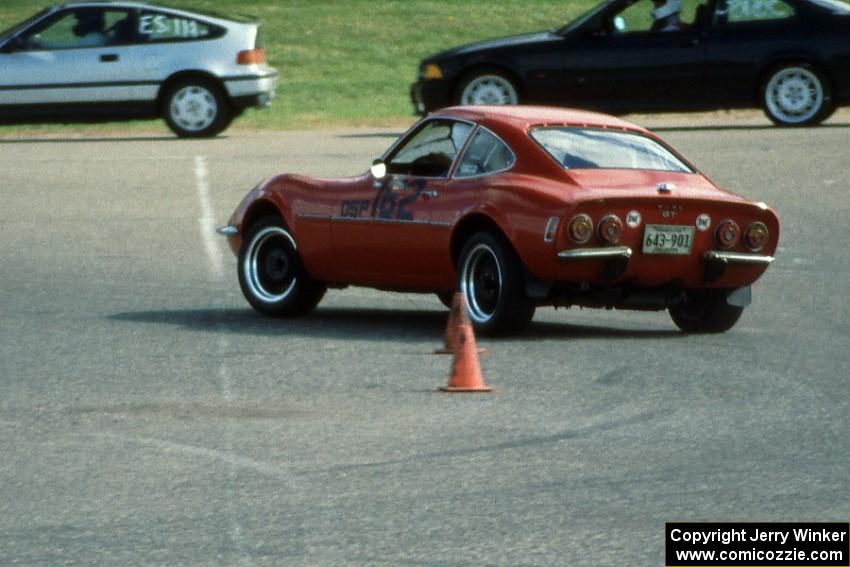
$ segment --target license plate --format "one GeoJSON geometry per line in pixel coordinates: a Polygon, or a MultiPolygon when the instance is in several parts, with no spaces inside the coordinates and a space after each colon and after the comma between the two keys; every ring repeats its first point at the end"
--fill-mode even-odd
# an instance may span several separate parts
{"type": "Polygon", "coordinates": [[[693,226],[649,225],[646,225],[643,241],[643,254],[689,255],[692,248],[695,228],[693,226]]]}

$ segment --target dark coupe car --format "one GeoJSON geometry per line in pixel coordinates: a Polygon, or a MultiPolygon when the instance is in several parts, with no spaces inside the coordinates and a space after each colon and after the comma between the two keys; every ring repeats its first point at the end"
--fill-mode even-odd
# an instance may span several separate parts
{"type": "Polygon", "coordinates": [[[608,0],[562,29],[462,46],[427,58],[420,64],[419,79],[410,90],[417,112],[422,113],[453,104],[550,104],[575,106],[615,113],[700,110],[761,107],[774,123],[787,126],[817,124],[829,117],[838,105],[850,104],[850,5],[842,0],[608,0]]]}

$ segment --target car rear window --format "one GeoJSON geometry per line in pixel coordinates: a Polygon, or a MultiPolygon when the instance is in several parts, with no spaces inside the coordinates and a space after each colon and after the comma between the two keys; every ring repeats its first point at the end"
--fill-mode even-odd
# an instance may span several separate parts
{"type": "Polygon", "coordinates": [[[155,42],[178,41],[201,39],[210,39],[221,36],[225,32],[222,28],[180,15],[151,12],[144,12],[139,16],[138,25],[138,35],[146,41],[155,42]]]}
{"type": "Polygon", "coordinates": [[[636,133],[589,128],[557,127],[539,127],[531,130],[530,135],[550,156],[567,169],[618,169],[651,170],[690,173],[694,170],[669,150],[651,138],[636,133]]]}

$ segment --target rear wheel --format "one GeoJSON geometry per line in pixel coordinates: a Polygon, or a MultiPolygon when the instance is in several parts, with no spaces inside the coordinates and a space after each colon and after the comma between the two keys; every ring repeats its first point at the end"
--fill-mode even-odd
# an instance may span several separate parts
{"type": "Polygon", "coordinates": [[[794,64],[776,68],[768,77],[763,87],[762,102],[765,113],[776,124],[782,126],[800,126],[818,124],[830,116],[835,109],[832,99],[828,81],[814,68],[806,64],[794,64]]]}
{"type": "Polygon", "coordinates": [[[466,301],[471,322],[478,331],[484,334],[497,335],[512,334],[523,330],[532,320],[536,304],[525,294],[523,273],[521,261],[508,243],[501,237],[488,232],[482,232],[471,237],[465,244],[458,263],[459,289],[466,301]]]}
{"type": "Polygon", "coordinates": [[[294,238],[285,228],[280,218],[268,217],[259,221],[247,231],[239,254],[238,267],[239,282],[244,296],[257,311],[272,317],[295,317],[305,315],[314,309],[325,294],[326,286],[312,279],[302,266],[294,238]]]}
{"type": "Polygon", "coordinates": [[[745,308],[731,305],[727,301],[729,292],[725,290],[700,290],[687,292],[682,303],[668,309],[670,315],[675,324],[683,331],[687,333],[721,333],[730,329],[736,324],[745,308]]]}
{"type": "Polygon", "coordinates": [[[180,137],[212,137],[224,130],[230,123],[232,119],[232,114],[226,97],[221,88],[209,81],[199,78],[193,78],[180,81],[169,87],[163,99],[162,111],[165,120],[172,131],[180,137]]]}

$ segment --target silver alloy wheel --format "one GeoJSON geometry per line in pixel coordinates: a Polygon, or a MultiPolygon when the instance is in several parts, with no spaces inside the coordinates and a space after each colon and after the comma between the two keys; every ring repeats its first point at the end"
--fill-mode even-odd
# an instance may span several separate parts
{"type": "Polygon", "coordinates": [[[765,103],[770,114],[782,123],[791,124],[799,124],[809,121],[819,113],[823,107],[825,96],[824,89],[821,81],[817,75],[808,69],[800,67],[787,67],[774,74],[768,83],[765,92],[765,103]]]}
{"type": "Polygon", "coordinates": [[[514,105],[518,104],[518,98],[516,90],[511,82],[507,79],[499,75],[487,74],[478,77],[469,82],[462,91],[460,103],[463,105],[514,105]]]}
{"type": "Polygon", "coordinates": [[[270,226],[257,233],[250,242],[241,267],[246,284],[251,293],[256,299],[268,303],[275,303],[281,301],[291,294],[297,282],[294,274],[296,245],[291,235],[281,227],[270,226]]]}
{"type": "Polygon", "coordinates": [[[489,322],[496,313],[503,288],[502,270],[495,252],[487,244],[477,244],[467,256],[461,271],[460,288],[468,304],[470,318],[475,322],[481,324],[489,322]]]}
{"type": "Polygon", "coordinates": [[[169,106],[169,112],[172,119],[180,128],[190,132],[199,132],[211,126],[219,113],[218,104],[212,92],[203,86],[195,85],[188,85],[181,88],[172,96],[169,106]]]}

